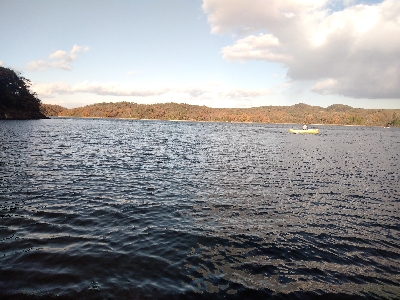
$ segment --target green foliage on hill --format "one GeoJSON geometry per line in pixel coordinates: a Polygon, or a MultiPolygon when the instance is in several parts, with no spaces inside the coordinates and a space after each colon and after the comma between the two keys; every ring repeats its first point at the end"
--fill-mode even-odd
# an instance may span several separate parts
{"type": "Polygon", "coordinates": [[[175,120],[204,121],[233,122],[287,123],[304,124],[322,124],[355,125],[382,126],[389,124],[392,126],[400,126],[399,122],[395,120],[400,120],[400,110],[368,109],[353,108],[349,106],[340,104],[332,105],[327,108],[300,103],[292,106],[267,106],[252,108],[211,108],[204,106],[174,103],[154,104],[149,105],[126,102],[120,102],[116,103],[100,103],[72,109],[65,109],[57,114],[60,116],[72,117],[119,118],[146,119],[175,120]]]}
{"type": "Polygon", "coordinates": [[[395,126],[400,127],[400,119],[394,119],[396,120],[392,120],[389,124],[391,126],[395,126]]]}
{"type": "Polygon", "coordinates": [[[37,98],[36,94],[28,90],[31,84],[29,80],[21,76],[22,75],[8,68],[0,67],[0,119],[40,119],[45,117],[39,110],[41,101],[37,98]]]}

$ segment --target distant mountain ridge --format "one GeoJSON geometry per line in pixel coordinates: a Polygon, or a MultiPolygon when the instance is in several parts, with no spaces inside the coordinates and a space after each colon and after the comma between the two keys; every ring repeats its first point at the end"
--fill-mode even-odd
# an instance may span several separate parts
{"type": "Polygon", "coordinates": [[[291,106],[266,106],[250,108],[213,108],[194,105],[173,103],[151,104],[139,104],[128,102],[119,102],[115,103],[101,103],[70,109],[55,105],[42,104],[41,109],[45,115],[50,116],[97,118],[121,118],[144,119],[173,120],[202,121],[233,122],[285,123],[306,124],[362,125],[373,126],[400,126],[400,109],[368,109],[354,108],[348,105],[336,104],[330,106],[326,108],[301,103],[291,106]]]}

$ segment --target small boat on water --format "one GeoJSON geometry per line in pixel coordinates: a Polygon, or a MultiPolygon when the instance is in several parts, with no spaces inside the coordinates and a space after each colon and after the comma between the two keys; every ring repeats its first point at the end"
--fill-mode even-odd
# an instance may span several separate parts
{"type": "Polygon", "coordinates": [[[289,131],[290,133],[301,134],[318,134],[318,129],[290,129],[289,131]]]}

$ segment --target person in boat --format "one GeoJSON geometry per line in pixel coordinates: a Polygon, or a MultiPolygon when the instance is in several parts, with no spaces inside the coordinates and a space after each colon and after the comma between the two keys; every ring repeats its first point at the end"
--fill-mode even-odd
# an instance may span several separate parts
{"type": "Polygon", "coordinates": [[[306,124],[303,125],[303,130],[307,130],[308,128],[306,124]]]}

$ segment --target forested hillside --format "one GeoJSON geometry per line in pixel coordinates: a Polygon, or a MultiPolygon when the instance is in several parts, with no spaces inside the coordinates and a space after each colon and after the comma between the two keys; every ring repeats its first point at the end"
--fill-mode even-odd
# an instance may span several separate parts
{"type": "Polygon", "coordinates": [[[179,120],[204,121],[233,122],[289,123],[304,124],[334,124],[341,125],[400,126],[400,110],[386,109],[361,109],[339,104],[332,105],[326,108],[304,104],[298,104],[291,106],[267,106],[252,108],[210,108],[205,106],[171,103],[146,105],[127,102],[119,102],[117,103],[102,103],[90,105],[73,109],[67,109],[57,106],[51,109],[51,105],[47,105],[44,111],[49,115],[53,115],[57,113],[58,116],[71,117],[127,118],[142,119],[179,120]]]}
{"type": "Polygon", "coordinates": [[[29,91],[31,84],[30,80],[23,77],[18,73],[11,69],[3,67],[0,67],[0,119],[39,119],[46,118],[44,114],[41,113],[39,109],[41,102],[37,97],[36,93],[29,91]]]}
{"type": "Polygon", "coordinates": [[[63,111],[67,110],[66,108],[59,105],[43,104],[41,104],[40,109],[41,112],[45,115],[49,117],[50,116],[57,116],[63,111]]]}

